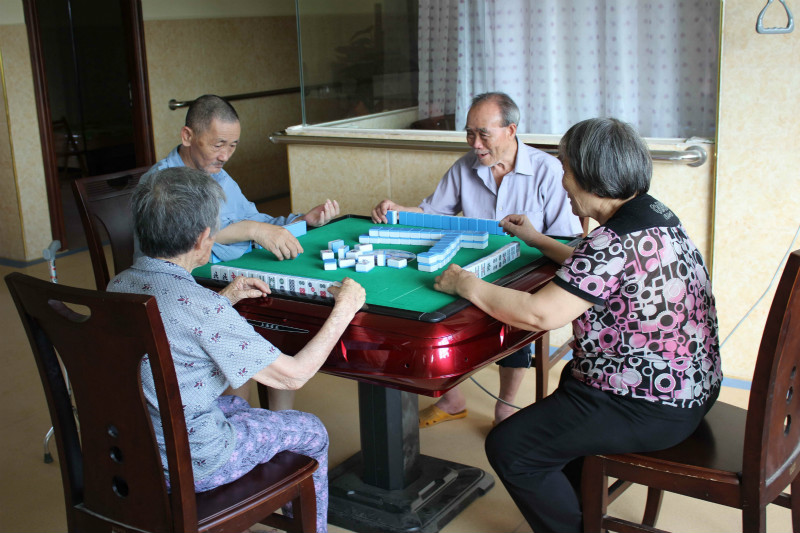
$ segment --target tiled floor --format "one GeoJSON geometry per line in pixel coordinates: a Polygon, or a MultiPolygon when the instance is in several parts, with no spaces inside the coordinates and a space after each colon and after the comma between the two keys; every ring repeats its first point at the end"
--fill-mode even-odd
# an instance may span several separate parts
{"type": "MultiPolygon", "coordinates": [[[[40,382],[23,330],[4,283],[0,283],[0,317],[5,325],[3,340],[3,363],[4,377],[0,391],[0,415],[6,436],[2,442],[2,459],[0,469],[0,532],[60,532],[66,530],[61,483],[58,463],[44,464],[42,460],[42,439],[50,424],[40,382]]],[[[356,382],[320,374],[297,393],[296,407],[317,414],[325,423],[331,436],[330,463],[334,466],[359,450],[357,398],[356,382]]],[[[465,419],[421,430],[421,453],[491,470],[483,453],[483,440],[490,427],[493,401],[473,383],[468,381],[462,387],[469,400],[470,415],[465,419]]],[[[528,532],[529,528],[503,488],[497,485],[443,528],[443,533],[528,532]]],[[[668,494],[665,498],[658,527],[683,532],[728,532],[741,530],[740,514],[735,510],[668,494]]],[[[93,283],[88,252],[59,257],[57,264],[60,283],[91,288],[93,283]]],[[[639,517],[643,508],[644,490],[631,489],[612,505],[615,511],[631,519],[639,517]]],[[[777,532],[790,531],[791,525],[789,510],[772,506],[768,515],[768,531],[777,532]]],[[[480,383],[491,390],[496,390],[498,381],[496,365],[490,365],[475,376],[480,383]]],[[[743,406],[747,404],[747,392],[725,387],[721,400],[743,406]]],[[[526,378],[518,404],[530,403],[534,396],[533,373],[532,369],[526,378]]],[[[42,263],[21,270],[29,274],[47,280],[47,266],[42,263]]],[[[424,407],[434,400],[421,396],[419,406],[424,407]]],[[[16,269],[0,266],[0,277],[16,269]]],[[[554,388],[558,369],[549,376],[554,388]]],[[[345,531],[331,525],[331,532],[345,531]]]]}

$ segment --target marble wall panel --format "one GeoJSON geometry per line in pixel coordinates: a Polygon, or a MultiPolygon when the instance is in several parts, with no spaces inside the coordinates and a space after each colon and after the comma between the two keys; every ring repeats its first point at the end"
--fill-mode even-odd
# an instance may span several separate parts
{"type": "Polygon", "coordinates": [[[336,199],[343,214],[369,215],[373,206],[379,201],[390,196],[392,192],[389,159],[386,151],[361,148],[289,145],[289,167],[292,178],[291,185],[292,212],[303,212],[328,199],[336,199]]]}
{"type": "MultiPolygon", "coordinates": [[[[763,2],[725,2],[719,107],[719,121],[713,278],[722,335],[727,336],[768,287],[771,278],[788,248],[800,248],[798,241],[791,244],[800,223],[797,206],[800,192],[800,125],[796,118],[800,113],[800,102],[793,94],[800,81],[800,33],[768,35],[754,31],[755,21],[763,2]]],[[[774,293],[774,286],[723,348],[723,370],[731,377],[751,379],[764,322],[774,293]]],[[[785,25],[785,16],[782,24],[777,19],[764,24],[770,26],[785,25]]],[[[780,4],[775,3],[773,10],[781,11],[780,4]]]]}
{"type": "Polygon", "coordinates": [[[418,206],[424,198],[432,194],[444,174],[462,154],[457,152],[433,152],[398,150],[388,151],[391,184],[391,194],[389,198],[401,205],[410,206],[418,206]]]}

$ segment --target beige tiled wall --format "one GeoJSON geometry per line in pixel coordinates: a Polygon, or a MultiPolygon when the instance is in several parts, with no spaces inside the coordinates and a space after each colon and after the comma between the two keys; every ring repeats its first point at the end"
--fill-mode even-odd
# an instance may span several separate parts
{"type": "Polygon", "coordinates": [[[41,258],[41,250],[48,246],[51,240],[50,225],[38,126],[26,29],[24,24],[0,25],[0,48],[5,86],[5,104],[2,111],[7,117],[6,139],[0,134],[0,152],[5,152],[14,165],[0,165],[0,207],[0,257],[20,261],[41,258]]]}
{"type": "MultiPolygon", "coordinates": [[[[10,141],[9,126],[6,113],[2,112],[0,116],[0,225],[3,229],[0,233],[0,256],[23,258],[24,254],[22,243],[21,221],[17,196],[17,185],[10,141]]],[[[2,58],[0,54],[0,103],[4,112],[6,97],[3,80],[2,58]]]]}
{"type": "MultiPolygon", "coordinates": [[[[173,20],[150,20],[145,22],[145,31],[155,147],[158,158],[162,158],[180,142],[179,132],[185,120],[185,109],[168,110],[169,99],[190,100],[203,94],[232,95],[299,86],[295,20],[292,15],[242,18],[173,20]]],[[[251,99],[232,102],[240,117],[242,128],[241,140],[236,153],[225,168],[237,181],[247,197],[254,201],[289,192],[286,150],[269,142],[270,133],[301,121],[299,93],[274,97],[251,99]]]]}

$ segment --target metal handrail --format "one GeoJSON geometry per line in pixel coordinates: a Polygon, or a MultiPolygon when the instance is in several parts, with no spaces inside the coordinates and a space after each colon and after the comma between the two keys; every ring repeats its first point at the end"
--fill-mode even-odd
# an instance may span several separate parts
{"type": "MultiPolygon", "coordinates": [[[[270,141],[275,144],[300,144],[357,147],[403,149],[425,151],[442,151],[465,152],[467,148],[464,142],[399,139],[360,138],[329,136],[288,135],[284,132],[274,132],[270,137],[270,141]]],[[[660,161],[686,164],[690,166],[701,166],[708,160],[707,152],[702,146],[692,145],[681,151],[650,150],[653,161],[660,161]]],[[[556,154],[558,148],[554,146],[527,143],[547,153],[556,154]]]]}
{"type": "MultiPolygon", "coordinates": [[[[301,92],[301,87],[291,87],[287,88],[238,94],[220,97],[227,101],[232,101],[255,98],[266,97],[297,93],[301,92]]],[[[171,99],[168,104],[170,110],[174,110],[180,108],[187,107],[192,104],[194,100],[179,101],[175,99],[171,99]]]]}

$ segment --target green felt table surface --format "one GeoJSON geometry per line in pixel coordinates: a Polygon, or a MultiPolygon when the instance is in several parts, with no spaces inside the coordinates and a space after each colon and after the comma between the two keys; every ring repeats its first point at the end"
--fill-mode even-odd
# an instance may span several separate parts
{"type": "MultiPolygon", "coordinates": [[[[433,312],[453,302],[458,298],[433,290],[434,278],[447,267],[434,272],[424,272],[417,269],[417,262],[412,260],[406,268],[376,267],[367,273],[356,272],[354,268],[342,268],[332,271],[324,271],[320,251],[328,248],[328,242],[340,238],[352,249],[357,244],[359,235],[366,234],[376,224],[366,218],[350,217],[336,220],[322,227],[311,229],[298,239],[305,252],[293,260],[278,261],[273,255],[265,250],[257,249],[237,259],[219,264],[236,268],[333,281],[339,281],[348,276],[360,283],[366,289],[366,302],[370,304],[424,313],[433,312]]],[[[481,258],[517,239],[509,236],[490,235],[488,248],[482,249],[461,249],[451,262],[464,266],[481,258]]],[[[500,270],[485,277],[486,281],[492,282],[542,257],[542,253],[538,249],[530,247],[521,242],[521,257],[507,264],[500,270]]],[[[409,251],[416,254],[427,251],[431,246],[388,244],[374,244],[374,249],[392,249],[409,251]]],[[[197,278],[211,278],[211,265],[207,264],[194,270],[193,275],[197,278]]]]}

